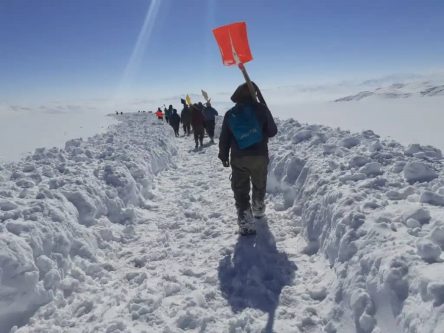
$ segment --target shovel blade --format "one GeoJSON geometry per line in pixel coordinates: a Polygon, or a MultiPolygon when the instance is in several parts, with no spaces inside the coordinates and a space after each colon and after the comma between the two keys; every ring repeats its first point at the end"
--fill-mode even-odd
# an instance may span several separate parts
{"type": "Polygon", "coordinates": [[[253,59],[250,49],[248,39],[246,23],[244,22],[237,22],[214,29],[213,32],[219,47],[221,53],[223,64],[227,66],[233,65],[237,65],[240,63],[247,63],[253,59]]]}

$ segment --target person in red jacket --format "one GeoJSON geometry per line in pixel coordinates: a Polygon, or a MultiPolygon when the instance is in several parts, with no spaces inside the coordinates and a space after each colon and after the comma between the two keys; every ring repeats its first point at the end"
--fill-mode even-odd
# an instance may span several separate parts
{"type": "Polygon", "coordinates": [[[191,125],[193,129],[194,134],[195,146],[196,149],[199,149],[199,143],[201,149],[203,145],[203,141],[205,126],[205,120],[202,111],[203,111],[203,107],[202,103],[197,103],[199,104],[193,104],[191,107],[191,125]]]}
{"type": "Polygon", "coordinates": [[[157,112],[155,114],[159,120],[163,120],[163,115],[164,115],[160,108],[158,108],[157,112]]]}

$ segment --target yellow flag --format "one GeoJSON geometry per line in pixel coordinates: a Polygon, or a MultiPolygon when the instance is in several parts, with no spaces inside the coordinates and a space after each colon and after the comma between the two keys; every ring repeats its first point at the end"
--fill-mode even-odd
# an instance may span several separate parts
{"type": "Polygon", "coordinates": [[[189,95],[186,95],[186,101],[188,105],[191,105],[192,104],[191,99],[189,95]]]}

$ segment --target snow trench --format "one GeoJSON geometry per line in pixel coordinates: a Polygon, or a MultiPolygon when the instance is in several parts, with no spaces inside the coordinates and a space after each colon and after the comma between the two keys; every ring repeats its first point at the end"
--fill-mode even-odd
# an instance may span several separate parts
{"type": "Polygon", "coordinates": [[[62,292],[65,296],[75,292],[78,285],[92,279],[99,279],[109,267],[99,263],[97,256],[107,249],[107,243],[117,237],[110,229],[111,224],[121,226],[122,243],[136,216],[135,207],[150,208],[150,188],[153,177],[171,164],[172,157],[177,153],[174,139],[169,131],[153,117],[135,114],[122,116],[119,123],[103,134],[99,134],[86,140],[76,139],[67,142],[64,149],[54,148],[40,148],[20,162],[0,165],[0,332],[8,332],[12,327],[24,325],[39,307],[55,299],[58,292],[62,292]]]}
{"type": "MultiPolygon", "coordinates": [[[[326,333],[377,332],[444,333],[444,264],[440,256],[444,246],[444,177],[442,153],[433,147],[416,145],[404,147],[396,142],[382,139],[371,131],[354,133],[317,125],[303,125],[294,120],[278,121],[279,134],[270,141],[270,160],[267,204],[291,221],[304,236],[306,243],[303,253],[314,258],[326,258],[336,277],[320,290],[306,290],[310,297],[326,305],[328,314],[311,330],[312,321],[305,321],[299,331],[315,332],[320,326],[326,333]]],[[[84,140],[79,139],[68,141],[64,149],[39,149],[18,163],[0,164],[0,332],[7,332],[28,323],[37,309],[41,318],[58,318],[57,307],[43,307],[50,302],[62,305],[81,288],[105,280],[108,273],[116,268],[104,259],[112,248],[111,243],[117,241],[124,252],[133,238],[134,224],[143,222],[139,207],[154,214],[152,183],[155,176],[163,170],[175,167],[174,160],[177,156],[177,142],[169,126],[164,126],[150,115],[126,114],[106,133],[84,140]]],[[[87,300],[73,305],[72,320],[88,312],[94,305],[87,300]]],[[[157,303],[147,289],[141,297],[157,303]]],[[[302,302],[298,301],[292,311],[302,311],[302,302]]],[[[224,290],[230,286],[215,283],[214,287],[224,290]]],[[[186,315],[178,326],[187,328],[186,315]]],[[[222,260],[222,265],[229,274],[230,265],[222,260]]],[[[279,228],[279,218],[273,218],[274,228],[279,228]]],[[[236,237],[227,233],[227,240],[236,237]]],[[[118,326],[114,331],[126,331],[118,326]]]]}
{"type": "Polygon", "coordinates": [[[335,301],[324,329],[328,333],[339,332],[390,332],[433,333],[444,332],[444,263],[440,256],[444,246],[444,176],[441,151],[429,146],[411,145],[407,149],[396,142],[382,139],[370,130],[357,134],[317,125],[302,125],[293,120],[279,122],[279,132],[277,137],[271,141],[268,192],[279,203],[277,208],[290,214],[303,233],[307,243],[304,252],[312,256],[320,255],[326,257],[336,275],[336,280],[329,290],[329,297],[335,301]]]}

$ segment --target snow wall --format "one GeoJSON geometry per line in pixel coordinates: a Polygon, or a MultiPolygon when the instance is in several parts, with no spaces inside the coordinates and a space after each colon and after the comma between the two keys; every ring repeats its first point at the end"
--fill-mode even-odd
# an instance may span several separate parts
{"type": "Polygon", "coordinates": [[[132,114],[117,117],[122,121],[105,133],[97,135],[86,140],[76,139],[67,142],[64,149],[39,149],[18,163],[0,164],[0,332],[8,332],[11,327],[23,325],[40,306],[54,300],[63,302],[63,297],[75,291],[79,282],[86,282],[90,279],[99,279],[109,267],[100,263],[99,257],[107,248],[107,242],[117,237],[124,243],[126,234],[131,232],[131,226],[137,214],[135,207],[150,208],[150,187],[153,177],[168,166],[176,152],[174,136],[170,127],[162,126],[152,115],[132,114]]]}
{"type": "Polygon", "coordinates": [[[291,214],[307,242],[304,252],[310,255],[321,255],[327,258],[337,277],[334,285],[330,286],[328,296],[332,298],[335,305],[330,314],[324,330],[329,333],[338,332],[416,332],[432,333],[444,332],[444,264],[440,257],[444,244],[444,176],[441,151],[429,146],[412,145],[406,148],[395,142],[383,140],[371,131],[355,134],[323,126],[303,125],[293,120],[279,122],[279,134],[270,143],[270,162],[268,191],[278,203],[278,209],[291,214]]]}
{"type": "MultiPolygon", "coordinates": [[[[279,209],[293,217],[295,225],[304,233],[307,245],[304,251],[311,256],[321,255],[327,258],[337,277],[324,296],[335,304],[325,325],[325,332],[379,332],[444,333],[444,265],[440,257],[444,244],[444,180],[441,151],[430,147],[413,145],[406,148],[395,142],[382,140],[371,131],[355,134],[322,126],[302,125],[293,120],[278,122],[279,134],[270,143],[269,194],[279,209]]],[[[150,209],[151,181],[156,174],[171,165],[176,154],[175,140],[168,126],[157,126],[159,122],[146,114],[119,115],[121,122],[106,133],[84,140],[72,140],[66,143],[65,149],[39,149],[19,163],[0,164],[0,332],[8,332],[12,326],[25,324],[40,306],[51,301],[63,302],[63,297],[76,291],[78,285],[105,276],[110,267],[99,260],[109,247],[108,242],[117,239],[123,243],[130,238],[138,207],[150,209]]]]}

